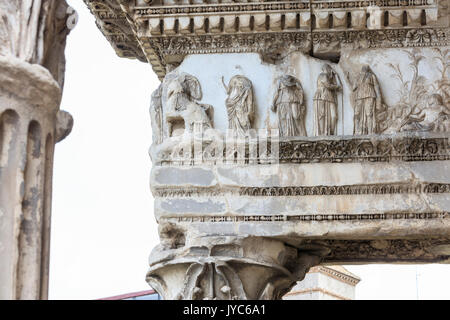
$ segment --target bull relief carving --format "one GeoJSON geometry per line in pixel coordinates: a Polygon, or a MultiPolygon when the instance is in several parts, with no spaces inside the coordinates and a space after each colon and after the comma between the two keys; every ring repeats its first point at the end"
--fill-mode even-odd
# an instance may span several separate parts
{"type": "Polygon", "coordinates": [[[278,85],[271,108],[272,112],[277,112],[279,133],[282,136],[290,137],[295,136],[307,136],[305,125],[306,107],[304,103],[304,95],[302,87],[299,80],[294,77],[289,75],[285,75],[278,80],[278,85]]]}
{"type": "Polygon", "coordinates": [[[165,116],[167,124],[169,136],[179,135],[180,132],[187,133],[194,133],[194,125],[200,126],[204,129],[212,128],[213,114],[214,110],[211,105],[201,104],[196,102],[202,98],[202,93],[200,84],[197,78],[185,73],[181,73],[180,75],[170,81],[167,86],[167,101],[168,109],[165,116]]]}
{"type": "MultiPolygon", "coordinates": [[[[149,151],[151,158],[157,162],[165,159],[182,164],[192,163],[193,153],[199,150],[201,154],[204,147],[215,148],[217,143],[219,147],[222,140],[222,134],[213,128],[214,109],[212,105],[200,103],[202,96],[202,90],[199,80],[195,77],[187,73],[174,70],[167,75],[161,85],[152,93],[150,111],[153,135],[153,144],[149,151]]],[[[202,155],[196,154],[197,157],[202,155]]]]}

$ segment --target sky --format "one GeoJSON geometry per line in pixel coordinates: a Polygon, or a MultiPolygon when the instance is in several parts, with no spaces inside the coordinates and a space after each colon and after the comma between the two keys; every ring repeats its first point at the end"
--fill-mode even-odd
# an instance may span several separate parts
{"type": "MultiPolygon", "coordinates": [[[[66,78],[61,109],[70,112],[75,120],[72,133],[56,146],[54,167],[49,299],[95,299],[149,289],[145,279],[150,251],[158,244],[157,226],[153,213],[153,200],[149,185],[151,163],[148,153],[152,138],[149,111],[151,93],[160,84],[150,65],[134,60],[119,58],[95,25],[95,20],[81,0],[67,0],[69,4],[79,13],[79,22],[68,37],[66,52],[66,78]]],[[[363,280],[356,286],[356,299],[450,299],[450,265],[388,265],[370,265],[344,266],[363,280]]]]}

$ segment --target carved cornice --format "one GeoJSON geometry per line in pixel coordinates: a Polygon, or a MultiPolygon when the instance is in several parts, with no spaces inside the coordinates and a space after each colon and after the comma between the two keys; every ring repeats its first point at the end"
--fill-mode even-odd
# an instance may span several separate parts
{"type": "Polygon", "coordinates": [[[136,16],[141,17],[175,15],[202,14],[227,13],[246,12],[246,13],[264,11],[264,12],[293,11],[315,9],[365,9],[370,7],[391,8],[434,8],[436,1],[424,0],[409,1],[401,0],[371,0],[367,1],[310,1],[281,1],[254,1],[250,3],[246,1],[235,1],[232,3],[215,3],[193,4],[174,4],[139,6],[135,7],[136,16]]]}
{"type": "Polygon", "coordinates": [[[403,0],[375,0],[343,1],[338,1],[328,2],[317,0],[312,1],[314,8],[328,9],[343,8],[355,9],[356,8],[379,7],[388,7],[392,8],[399,7],[401,8],[416,7],[420,6],[425,7],[429,7],[436,3],[436,1],[431,0],[417,0],[413,1],[403,0]]]}
{"type": "Polygon", "coordinates": [[[250,148],[247,142],[242,150],[236,150],[235,144],[218,143],[221,147],[221,151],[214,146],[204,145],[201,158],[194,158],[193,150],[178,150],[184,153],[181,155],[172,150],[158,154],[160,158],[154,160],[156,165],[180,165],[187,166],[197,164],[212,164],[217,165],[223,163],[230,164],[234,163],[243,164],[312,163],[378,162],[403,161],[425,161],[450,160],[450,151],[449,138],[445,135],[398,134],[394,135],[353,136],[318,138],[275,138],[266,142],[267,150],[258,149],[255,155],[250,156],[250,148]]]}
{"type": "Polygon", "coordinates": [[[353,277],[349,275],[329,267],[323,266],[316,266],[312,268],[311,268],[309,273],[314,273],[316,272],[324,274],[331,277],[335,279],[354,286],[359,283],[361,279],[353,277]]]}
{"type": "Polygon", "coordinates": [[[393,136],[389,138],[356,138],[337,140],[328,140],[304,141],[298,140],[284,141],[280,141],[280,162],[295,162],[299,163],[312,162],[353,162],[351,161],[387,162],[392,160],[411,161],[450,160],[450,148],[447,137],[438,138],[414,137],[398,137],[393,136]]]}
{"type": "Polygon", "coordinates": [[[140,6],[135,8],[136,17],[166,16],[171,15],[179,16],[188,15],[208,14],[212,15],[217,13],[234,14],[238,12],[274,12],[290,10],[308,10],[309,12],[310,5],[309,1],[286,1],[268,2],[236,3],[237,1],[235,3],[185,4],[173,6],[140,6]]]}
{"type": "Polygon", "coordinates": [[[441,255],[433,253],[433,248],[440,246],[450,246],[450,239],[418,239],[414,240],[402,239],[388,239],[384,240],[337,240],[315,241],[306,241],[313,245],[320,244],[330,248],[330,252],[322,261],[322,263],[330,263],[337,264],[353,262],[367,263],[383,261],[385,263],[394,262],[401,263],[416,262],[414,263],[422,262],[426,263],[435,262],[444,262],[449,260],[449,254],[441,255]]]}
{"type": "Polygon", "coordinates": [[[348,46],[356,49],[371,48],[389,48],[424,47],[449,46],[449,28],[413,28],[411,29],[394,29],[372,30],[360,30],[338,31],[333,30],[321,31],[312,31],[312,41],[313,45],[328,45],[337,43],[342,47],[348,46]]]}
{"type": "MultiPolygon", "coordinates": [[[[414,1],[402,0],[343,0],[341,1],[335,1],[338,3],[344,3],[347,7],[352,8],[360,6],[402,6],[426,4],[431,4],[437,2],[432,0],[416,0],[414,1]]],[[[141,0],[141,7],[145,8],[152,7],[159,7],[163,6],[168,7],[189,6],[206,5],[211,4],[211,0],[196,0],[194,5],[188,0],[141,0]]],[[[268,2],[274,4],[288,2],[295,2],[295,0],[269,0],[253,0],[250,2],[247,0],[233,0],[234,3],[238,3],[246,5],[253,5],[261,3],[266,3],[268,2]]],[[[225,5],[230,4],[229,0],[217,0],[214,4],[220,3],[225,5]]],[[[311,2],[320,2],[320,0],[314,0],[311,2]]],[[[331,4],[330,8],[336,7],[331,4]]]]}
{"type": "Polygon", "coordinates": [[[288,49],[305,52],[310,51],[310,33],[306,32],[288,32],[284,33],[244,33],[237,35],[208,35],[165,37],[156,37],[148,39],[150,46],[156,48],[156,51],[162,56],[180,54],[209,53],[225,53],[248,52],[270,53],[275,50],[288,49]]]}
{"type": "Polygon", "coordinates": [[[281,51],[294,50],[311,53],[313,55],[339,56],[342,47],[347,46],[354,48],[380,48],[430,46],[449,46],[447,7],[443,1],[423,0],[410,1],[398,0],[342,1],[268,1],[221,3],[195,3],[141,2],[136,6],[136,1],[112,0],[84,0],[97,19],[97,24],[116,51],[119,56],[148,61],[162,80],[166,72],[166,65],[179,63],[185,55],[195,53],[257,52],[272,55],[281,51]]]}
{"type": "Polygon", "coordinates": [[[362,220],[367,221],[392,220],[413,220],[448,219],[450,216],[450,212],[423,212],[421,213],[401,212],[395,213],[383,213],[361,214],[315,214],[293,215],[245,215],[233,216],[229,215],[225,216],[216,216],[198,215],[200,216],[186,215],[173,217],[167,216],[160,218],[162,221],[178,223],[191,223],[195,222],[202,223],[221,223],[244,222],[262,222],[282,222],[313,221],[317,222],[352,221],[362,220]]]}
{"type": "Polygon", "coordinates": [[[255,196],[295,196],[318,195],[353,195],[376,194],[392,194],[415,193],[450,193],[450,184],[433,183],[411,184],[398,184],[392,184],[364,185],[327,186],[297,187],[247,187],[241,188],[240,195],[255,196]]]}
{"type": "Polygon", "coordinates": [[[307,289],[295,291],[291,291],[284,296],[295,296],[299,295],[310,294],[313,292],[319,292],[326,295],[334,297],[339,300],[352,300],[349,298],[347,298],[327,290],[320,288],[309,288],[311,289],[307,289]]]}
{"type": "Polygon", "coordinates": [[[308,196],[331,195],[348,195],[391,194],[450,193],[450,184],[442,183],[390,183],[388,184],[345,185],[335,186],[287,186],[281,187],[277,186],[265,187],[208,187],[170,188],[155,188],[153,193],[155,197],[185,197],[238,195],[241,196],[272,196],[276,197],[285,196],[308,196]]]}
{"type": "Polygon", "coordinates": [[[91,12],[96,18],[97,27],[101,30],[103,34],[111,44],[119,57],[137,59],[143,62],[147,62],[147,59],[135,35],[132,25],[128,22],[126,13],[121,8],[117,0],[84,0],[91,12]]]}

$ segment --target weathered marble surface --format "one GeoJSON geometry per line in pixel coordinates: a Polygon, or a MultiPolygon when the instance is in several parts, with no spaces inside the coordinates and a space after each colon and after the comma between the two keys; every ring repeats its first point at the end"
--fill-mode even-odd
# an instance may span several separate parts
{"type": "Polygon", "coordinates": [[[0,211],[0,299],[46,299],[48,295],[48,286],[51,214],[52,169],[55,143],[61,140],[70,133],[74,120],[69,113],[59,110],[61,99],[65,65],[64,54],[66,36],[74,25],[74,11],[69,8],[65,1],[44,0],[40,1],[12,1],[0,0],[0,211]]]}
{"type": "MultiPolygon", "coordinates": [[[[224,133],[228,127],[225,102],[227,95],[223,89],[222,76],[227,81],[237,75],[243,75],[253,83],[254,100],[256,105],[253,125],[253,129],[276,129],[278,125],[277,114],[269,110],[278,87],[278,79],[284,75],[292,75],[298,79],[303,88],[306,108],[305,123],[307,136],[315,136],[314,130],[315,116],[313,98],[317,88],[316,80],[321,72],[323,66],[330,65],[336,74],[337,81],[343,88],[337,95],[337,135],[354,135],[354,116],[353,87],[363,66],[369,65],[379,84],[381,93],[380,99],[383,104],[383,109],[375,114],[379,128],[378,133],[395,133],[401,130],[401,125],[413,108],[423,109],[427,107],[427,98],[432,94],[438,94],[442,97],[444,106],[448,108],[450,96],[447,84],[450,78],[450,70],[447,66],[450,52],[448,47],[432,49],[387,49],[343,51],[340,62],[336,64],[314,58],[299,52],[294,52],[286,57],[278,64],[268,64],[261,61],[260,56],[254,53],[242,54],[225,54],[189,55],[178,68],[170,73],[166,81],[175,74],[186,73],[198,79],[203,93],[201,102],[214,106],[214,127],[224,133]],[[209,65],[214,67],[204,69],[202,65],[209,65]]],[[[164,113],[166,100],[163,88],[162,107],[164,113]]]]}
{"type": "Polygon", "coordinates": [[[64,1],[58,0],[40,0],[36,1],[22,0],[0,1],[0,41],[2,44],[0,47],[0,55],[5,56],[13,56],[23,61],[33,64],[39,64],[47,68],[62,88],[64,82],[65,62],[64,52],[67,35],[75,25],[77,20],[76,12],[64,1]]]}
{"type": "Polygon", "coordinates": [[[155,197],[155,215],[158,221],[161,244],[151,254],[147,279],[164,297],[183,299],[277,298],[312,266],[319,263],[424,262],[448,262],[450,240],[449,215],[449,143],[450,121],[448,0],[402,2],[304,1],[207,1],[85,0],[95,17],[100,29],[119,55],[150,63],[163,83],[152,95],[150,111],[153,129],[151,189],[155,197]],[[253,256],[259,250],[262,256],[279,258],[260,261],[253,256]],[[253,271],[250,275],[240,271],[248,269],[253,271]],[[300,271],[293,273],[294,264],[300,271]]]}
{"type": "Polygon", "coordinates": [[[204,299],[208,300],[217,299],[227,300],[262,299],[280,299],[292,286],[295,279],[303,279],[309,268],[319,262],[321,257],[326,250],[316,245],[300,251],[278,240],[259,237],[222,237],[195,238],[185,244],[175,244],[168,248],[166,243],[157,247],[152,251],[149,269],[146,280],[166,299],[204,299]]]}
{"type": "Polygon", "coordinates": [[[449,9],[448,0],[401,2],[388,2],[322,1],[291,0],[281,1],[252,1],[250,5],[245,1],[196,1],[192,3],[185,1],[164,1],[84,0],[95,16],[100,30],[109,41],[119,56],[148,61],[152,66],[155,73],[162,79],[166,73],[166,67],[171,64],[177,65],[189,54],[233,53],[258,52],[269,62],[276,62],[288,53],[298,51],[310,54],[321,59],[338,60],[343,50],[354,50],[366,48],[438,47],[448,45],[449,9]]]}
{"type": "Polygon", "coordinates": [[[436,237],[449,237],[448,209],[450,205],[448,168],[450,164],[449,160],[427,162],[426,166],[419,162],[387,163],[333,163],[258,165],[238,165],[178,167],[164,166],[152,168],[152,190],[155,196],[155,215],[160,223],[167,222],[184,224],[187,233],[200,232],[205,236],[218,233],[228,235],[241,233],[262,236],[289,237],[298,241],[309,238],[324,239],[331,238],[370,239],[379,237],[394,238],[423,237],[430,234],[436,237]],[[256,221],[253,227],[251,221],[256,221]]]}
{"type": "Polygon", "coordinates": [[[351,300],[355,299],[355,288],[361,279],[341,266],[317,266],[310,269],[310,272],[305,277],[305,279],[295,285],[290,292],[283,297],[283,300],[351,300]]]}
{"type": "MultiPolygon", "coordinates": [[[[276,64],[267,64],[255,53],[187,56],[179,67],[169,72],[161,85],[158,105],[163,115],[168,110],[170,81],[188,73],[201,86],[202,96],[198,103],[207,105],[214,109],[212,125],[205,132],[180,128],[177,135],[166,133],[162,140],[156,141],[149,150],[154,164],[151,176],[151,188],[155,198],[154,212],[160,227],[161,246],[152,253],[148,281],[168,298],[192,299],[206,297],[186,295],[189,290],[180,295],[175,286],[184,276],[191,290],[196,290],[195,283],[203,283],[187,265],[186,254],[194,264],[198,241],[204,244],[225,239],[235,245],[243,239],[274,239],[293,247],[299,254],[314,247],[317,261],[325,263],[387,263],[448,262],[450,243],[450,175],[449,133],[447,129],[449,98],[446,84],[449,76],[445,65],[448,55],[448,48],[344,51],[338,64],[325,61],[295,51],[276,64]],[[291,75],[299,80],[304,94],[306,136],[280,137],[276,135],[280,114],[275,112],[272,102],[279,89],[279,79],[284,75],[291,75]],[[227,112],[227,95],[221,87],[237,75],[248,78],[252,84],[255,115],[252,126],[234,140],[227,112]],[[317,120],[314,99],[317,95],[319,81],[327,65],[331,67],[330,73],[342,89],[334,96],[325,92],[319,96],[337,102],[337,131],[335,135],[318,135],[314,130],[317,120]],[[435,121],[441,124],[432,128],[424,126],[416,130],[403,130],[415,114],[420,124],[435,110],[439,110],[435,121]],[[214,68],[203,69],[201,65],[218,65],[214,68]],[[365,117],[357,118],[359,107],[365,117]]],[[[207,258],[215,263],[229,259],[230,249],[223,249],[221,257],[207,258]]],[[[208,298],[229,299],[216,292],[208,298]]],[[[243,281],[245,293],[250,285],[243,281]]],[[[246,297],[261,298],[253,293],[246,297]]],[[[313,265],[305,264],[305,271],[313,265]]],[[[268,274],[260,269],[259,275],[268,274]]],[[[201,274],[209,272],[203,267],[201,274]]]]}

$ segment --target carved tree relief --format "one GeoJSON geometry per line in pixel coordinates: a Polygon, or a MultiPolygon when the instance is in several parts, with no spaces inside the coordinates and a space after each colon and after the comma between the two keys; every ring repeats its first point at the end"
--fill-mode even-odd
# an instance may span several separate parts
{"type": "Polygon", "coordinates": [[[389,66],[393,72],[392,78],[400,82],[400,88],[398,91],[399,100],[395,105],[388,108],[385,114],[385,118],[381,124],[384,133],[393,133],[403,131],[449,132],[449,93],[450,83],[448,77],[448,72],[450,65],[448,61],[450,50],[438,48],[434,50],[438,55],[433,57],[440,62],[441,78],[431,84],[428,78],[420,74],[419,69],[420,62],[428,58],[417,49],[407,50],[401,50],[408,56],[409,62],[409,66],[413,73],[410,80],[406,79],[404,74],[398,64],[388,63],[389,66]]]}

